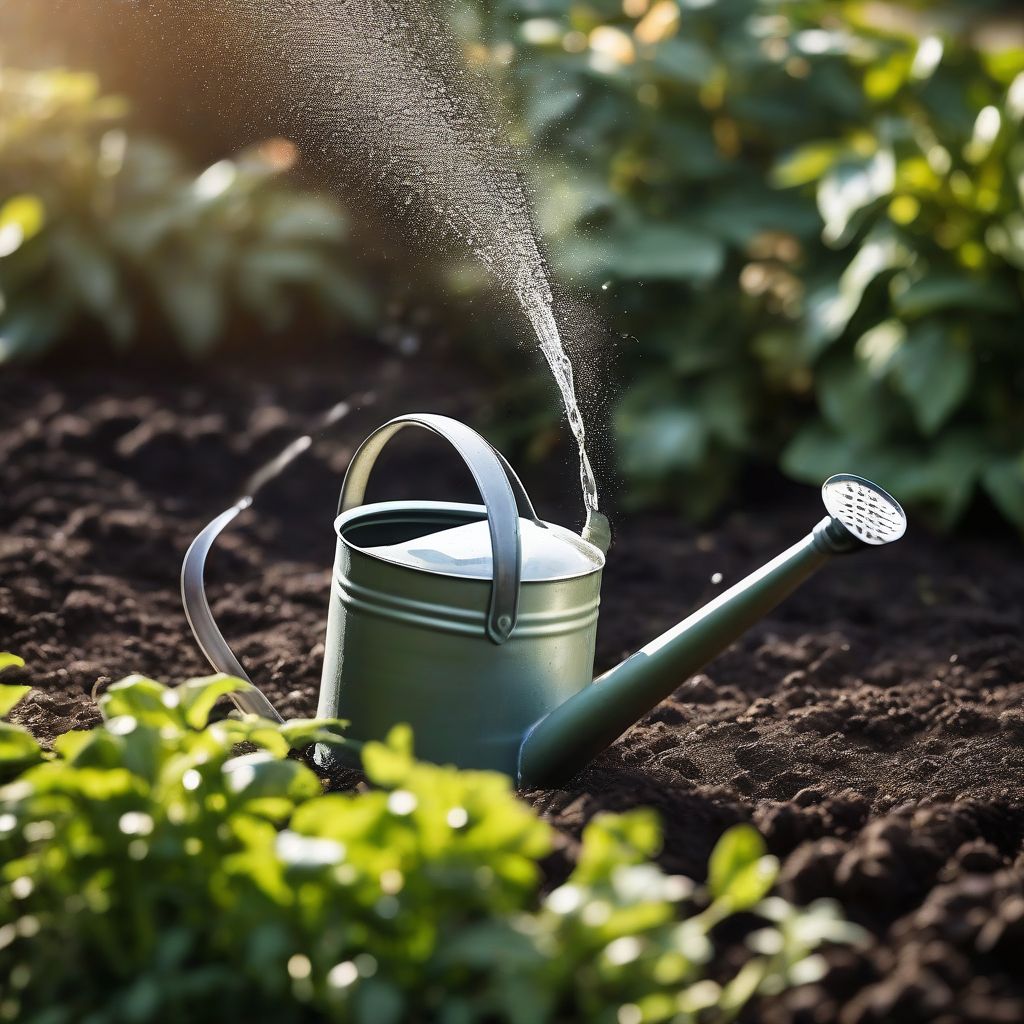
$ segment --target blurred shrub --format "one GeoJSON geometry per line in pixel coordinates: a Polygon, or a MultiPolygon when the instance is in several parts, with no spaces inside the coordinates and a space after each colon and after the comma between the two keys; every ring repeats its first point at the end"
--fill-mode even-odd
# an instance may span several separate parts
{"type": "Polygon", "coordinates": [[[102,94],[95,76],[61,71],[25,72],[4,68],[0,76],[0,359],[36,353],[90,325],[117,347],[126,347],[154,330],[172,335],[190,354],[203,354],[234,329],[276,334],[311,313],[323,324],[367,321],[372,312],[369,294],[341,265],[340,246],[347,234],[345,218],[333,201],[288,187],[279,178],[295,161],[294,149],[286,142],[269,143],[194,175],[168,145],[130,132],[125,101],[102,94]]]}
{"type": "MultiPolygon", "coordinates": [[[[815,951],[824,941],[850,941],[859,935],[827,900],[799,909],[769,894],[779,867],[754,829],[743,824],[726,833],[711,856],[707,888],[664,874],[649,860],[660,840],[650,811],[598,818],[588,826],[573,874],[552,892],[541,894],[539,859],[552,853],[552,830],[515,797],[505,776],[419,764],[412,759],[408,729],[396,729],[387,743],[367,743],[362,756],[373,790],[323,796],[318,778],[288,751],[315,742],[343,743],[335,723],[207,720],[218,696],[247,684],[221,677],[189,681],[174,689],[137,676],[111,686],[101,698],[103,726],[61,735],[48,755],[18,726],[0,722],[0,779],[12,780],[0,789],[0,1020],[34,1024],[206,1021],[497,1024],[729,1022],[753,996],[820,979],[826,967],[815,951]],[[709,972],[713,927],[746,911],[749,953],[742,967],[709,972]]],[[[0,719],[25,696],[26,686],[0,686],[0,719]]],[[[21,660],[0,654],[0,669],[21,660]]]]}
{"type": "Polygon", "coordinates": [[[940,22],[902,8],[829,0],[501,0],[475,6],[480,64],[512,88],[523,137],[546,165],[538,177],[542,224],[561,275],[589,290],[604,289],[616,328],[627,336],[621,373],[630,383],[617,412],[618,438],[631,501],[674,500],[693,515],[706,515],[732,491],[738,472],[751,456],[776,460],[795,478],[817,481],[834,470],[871,474],[944,527],[956,522],[980,486],[1009,519],[1024,527],[1024,360],[1017,331],[1024,311],[1024,221],[1020,212],[1024,182],[1024,48],[985,52],[973,46],[952,15],[940,22]]]}

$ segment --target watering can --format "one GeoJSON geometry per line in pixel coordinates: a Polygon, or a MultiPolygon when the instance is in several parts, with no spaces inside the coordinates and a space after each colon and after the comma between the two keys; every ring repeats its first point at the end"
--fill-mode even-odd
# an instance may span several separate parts
{"type": "MultiPolygon", "coordinates": [[[[344,480],[334,529],[337,536],[318,717],[348,719],[355,744],[384,737],[392,726],[403,721],[412,725],[418,756],[434,762],[505,772],[524,787],[555,783],[570,777],[834,556],[895,541],[904,534],[906,521],[900,505],[880,487],[850,473],[830,477],[821,489],[827,513],[805,537],[602,676],[592,680],[601,579],[611,532],[602,514],[591,511],[582,535],[539,519],[522,484],[504,457],[468,425],[441,415],[413,414],[395,418],[372,433],[355,453],[344,480]],[[470,468],[483,504],[424,501],[364,502],[370,472],[384,446],[408,426],[428,430],[451,444],[470,468]]],[[[218,629],[205,596],[203,574],[206,557],[219,532],[252,501],[247,497],[212,521],[190,546],[181,573],[185,611],[200,647],[217,670],[249,680],[218,629]]],[[[232,695],[241,710],[280,721],[278,713],[257,688],[232,695]]],[[[336,754],[321,745],[314,756],[326,767],[336,754]]]]}

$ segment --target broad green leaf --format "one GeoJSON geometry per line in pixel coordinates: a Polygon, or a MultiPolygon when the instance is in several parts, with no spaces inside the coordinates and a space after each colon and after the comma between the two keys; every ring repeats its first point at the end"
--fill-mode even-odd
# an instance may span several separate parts
{"type": "Polygon", "coordinates": [[[893,399],[887,394],[884,382],[872,374],[864,361],[844,352],[826,357],[819,369],[815,381],[816,393],[824,418],[846,437],[859,441],[873,441],[884,435],[889,426],[893,399]]]}
{"type": "Polygon", "coordinates": [[[1020,298],[1002,282],[960,275],[930,274],[893,294],[893,309],[898,316],[909,319],[923,316],[953,308],[992,313],[1012,313],[1020,308],[1020,298]]]}
{"type": "Polygon", "coordinates": [[[717,842],[711,854],[708,865],[708,888],[713,897],[720,898],[726,895],[736,880],[749,868],[756,865],[767,853],[763,838],[757,830],[749,825],[736,825],[727,830],[717,842]]]}
{"type": "Polygon", "coordinates": [[[704,281],[716,276],[724,265],[725,247],[721,240],[703,231],[681,224],[637,224],[599,236],[578,239],[566,246],[562,261],[571,272],[593,278],[612,277],[635,281],[654,280],[704,281]]]}
{"type": "Polygon", "coordinates": [[[157,726],[166,724],[180,725],[182,717],[178,709],[179,698],[173,690],[151,679],[134,674],[111,685],[100,697],[98,704],[105,720],[126,716],[157,726]]]}
{"type": "Polygon", "coordinates": [[[672,38],[663,40],[654,46],[640,48],[640,58],[648,57],[653,68],[670,79],[698,86],[703,85],[711,79],[717,69],[714,54],[697,39],[677,36],[672,38]]]}
{"type": "Polygon", "coordinates": [[[722,187],[714,199],[693,212],[692,219],[695,227],[703,228],[715,236],[739,247],[747,247],[765,232],[781,232],[797,238],[812,235],[818,228],[820,223],[814,209],[799,196],[759,190],[755,192],[747,185],[742,189],[728,190],[722,187]]]}
{"type": "MultiPolygon", "coordinates": [[[[114,260],[98,239],[71,225],[63,224],[53,230],[50,246],[53,257],[58,262],[60,273],[82,307],[91,314],[106,321],[109,310],[119,308],[121,296],[121,280],[119,270],[114,260]]],[[[119,337],[123,337],[116,318],[108,321],[119,337]]]]}
{"type": "Polygon", "coordinates": [[[725,257],[725,249],[721,242],[714,237],[681,224],[641,225],[627,231],[614,244],[615,250],[609,262],[609,270],[617,276],[637,280],[656,279],[706,280],[718,274],[722,268],[725,257]]]}
{"type": "Polygon", "coordinates": [[[879,276],[906,266],[913,262],[914,256],[894,233],[881,228],[868,235],[838,280],[811,293],[807,300],[807,335],[811,357],[817,355],[842,335],[860,306],[867,289],[879,276]]]}
{"type": "Polygon", "coordinates": [[[996,460],[985,470],[982,478],[983,486],[994,503],[1009,520],[1024,531],[1024,453],[1016,457],[996,460]]]}
{"type": "Polygon", "coordinates": [[[948,429],[925,452],[903,456],[894,483],[895,493],[912,505],[917,505],[922,515],[940,529],[949,529],[966,510],[984,469],[984,455],[987,445],[985,440],[971,429],[948,429]]]}
{"type": "Polygon", "coordinates": [[[298,761],[278,758],[265,750],[232,758],[223,765],[223,772],[227,789],[235,796],[249,801],[273,798],[292,800],[304,799],[320,795],[321,789],[319,780],[306,766],[298,761]]]}
{"type": "Polygon", "coordinates": [[[0,312],[0,363],[15,357],[26,357],[35,355],[49,347],[64,331],[71,319],[72,308],[63,296],[39,296],[31,294],[24,297],[18,297],[0,312]]]}
{"type": "Polygon", "coordinates": [[[225,326],[227,313],[224,283],[217,275],[205,273],[198,268],[180,265],[166,259],[152,279],[165,314],[173,326],[184,348],[193,355],[204,355],[214,346],[225,326]]]}
{"type": "Polygon", "coordinates": [[[823,422],[813,421],[806,424],[797,432],[781,454],[780,463],[784,471],[795,479],[810,483],[820,484],[823,480],[837,472],[855,472],[876,480],[878,475],[871,472],[865,459],[863,451],[856,446],[851,438],[845,437],[823,422]]]}
{"type": "Polygon", "coordinates": [[[828,171],[821,180],[818,190],[818,207],[824,222],[823,237],[829,244],[840,245],[849,240],[858,215],[878,201],[890,195],[895,183],[895,158],[890,150],[881,147],[873,156],[862,161],[845,160],[828,171]]]}
{"type": "Polygon", "coordinates": [[[897,387],[909,400],[918,424],[924,434],[932,435],[945,423],[967,395],[973,372],[973,358],[965,340],[939,321],[928,321],[912,327],[893,358],[893,378],[897,387]]]}

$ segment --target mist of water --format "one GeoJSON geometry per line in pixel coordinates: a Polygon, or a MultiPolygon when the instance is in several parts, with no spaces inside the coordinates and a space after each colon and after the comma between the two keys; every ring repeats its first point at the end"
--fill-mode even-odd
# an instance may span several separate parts
{"type": "Polygon", "coordinates": [[[374,190],[388,194],[404,223],[424,239],[444,235],[466,247],[486,268],[499,287],[516,298],[532,326],[565,405],[568,422],[579,449],[581,478],[586,509],[598,509],[597,487],[586,449],[585,427],[577,399],[572,365],[560,336],[546,263],[537,240],[522,165],[500,130],[502,115],[481,76],[471,70],[444,17],[449,4],[414,0],[206,0],[205,12],[214,7],[259,59],[276,63],[289,118],[302,124],[305,136],[317,139],[326,157],[339,156],[374,190]]]}

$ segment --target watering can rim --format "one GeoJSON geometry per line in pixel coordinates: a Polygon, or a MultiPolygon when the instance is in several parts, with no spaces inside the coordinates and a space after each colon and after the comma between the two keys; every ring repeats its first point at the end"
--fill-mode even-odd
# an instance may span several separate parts
{"type": "MultiPolygon", "coordinates": [[[[458,579],[491,585],[494,576],[482,576],[437,570],[386,558],[355,543],[343,534],[344,528],[362,517],[389,511],[420,510],[471,513],[481,522],[487,519],[487,507],[481,504],[431,500],[416,500],[407,499],[365,503],[340,513],[334,520],[334,529],[338,539],[351,549],[372,560],[412,572],[449,579],[458,579]]],[[[581,572],[546,576],[540,578],[519,580],[520,586],[553,583],[585,578],[604,571],[606,564],[606,554],[570,528],[543,520],[520,516],[522,522],[537,522],[580,550],[595,563],[591,568],[581,572]]]]}

